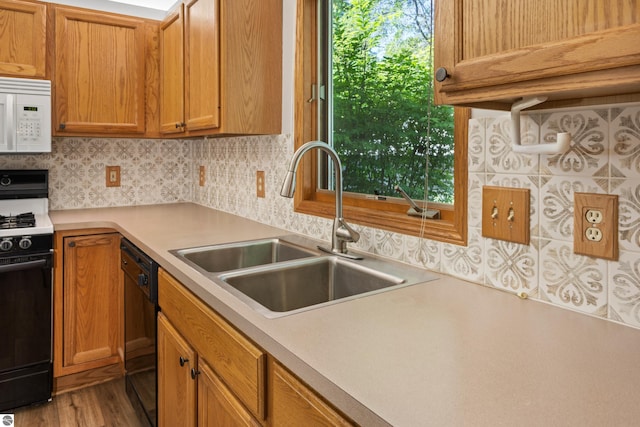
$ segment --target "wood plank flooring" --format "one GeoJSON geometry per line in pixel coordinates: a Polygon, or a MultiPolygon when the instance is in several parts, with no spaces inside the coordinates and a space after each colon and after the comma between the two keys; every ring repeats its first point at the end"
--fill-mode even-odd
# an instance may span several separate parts
{"type": "Polygon", "coordinates": [[[144,427],[137,418],[125,391],[124,378],[54,396],[53,401],[46,404],[18,409],[15,413],[15,426],[20,427],[26,426],[31,427],[113,427],[117,426],[136,427],[144,427]]]}

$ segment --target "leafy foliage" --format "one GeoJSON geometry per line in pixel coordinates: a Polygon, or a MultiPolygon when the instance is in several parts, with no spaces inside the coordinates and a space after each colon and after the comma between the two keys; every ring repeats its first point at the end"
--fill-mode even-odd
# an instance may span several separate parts
{"type": "Polygon", "coordinates": [[[423,23],[426,0],[333,0],[333,70],[333,143],[343,162],[345,191],[395,196],[394,185],[399,184],[413,198],[424,199],[425,175],[428,151],[428,175],[429,201],[453,203],[453,107],[433,106],[431,84],[433,69],[429,53],[431,30],[423,23]]]}

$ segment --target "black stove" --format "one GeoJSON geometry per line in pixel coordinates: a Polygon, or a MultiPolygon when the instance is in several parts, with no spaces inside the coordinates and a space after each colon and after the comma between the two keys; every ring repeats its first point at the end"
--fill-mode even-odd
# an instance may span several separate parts
{"type": "Polygon", "coordinates": [[[43,402],[51,399],[53,379],[52,358],[52,286],[53,226],[48,216],[48,170],[0,170],[0,326],[0,414],[22,406],[43,402]]]}

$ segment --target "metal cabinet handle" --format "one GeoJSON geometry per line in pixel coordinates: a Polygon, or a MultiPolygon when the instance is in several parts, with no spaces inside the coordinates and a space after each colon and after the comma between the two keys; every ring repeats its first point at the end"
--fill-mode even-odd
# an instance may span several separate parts
{"type": "Polygon", "coordinates": [[[186,123],[184,122],[180,122],[175,124],[176,129],[181,128],[186,126],[186,123]]]}
{"type": "Polygon", "coordinates": [[[191,371],[191,377],[194,381],[196,377],[196,376],[200,374],[200,371],[198,371],[194,368],[192,368],[191,371]]]}
{"type": "Polygon", "coordinates": [[[435,77],[438,82],[442,82],[448,78],[450,77],[450,75],[446,69],[447,68],[441,67],[436,70],[436,72],[435,77]]]}
{"type": "Polygon", "coordinates": [[[180,355],[179,362],[181,367],[183,367],[189,360],[190,359],[186,359],[181,356],[180,355]]]}
{"type": "Polygon", "coordinates": [[[65,130],[66,126],[66,124],[64,123],[60,123],[59,125],[59,129],[61,130],[65,130]]]}
{"type": "Polygon", "coordinates": [[[76,246],[76,243],[72,241],[73,242],[69,242],[68,246],[72,248],[76,246]]]}

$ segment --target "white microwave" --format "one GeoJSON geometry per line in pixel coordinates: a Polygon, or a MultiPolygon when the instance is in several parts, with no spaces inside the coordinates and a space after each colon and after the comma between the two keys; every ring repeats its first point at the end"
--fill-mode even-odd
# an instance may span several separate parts
{"type": "Polygon", "coordinates": [[[14,78],[0,78],[0,153],[38,153],[51,152],[51,82],[46,80],[38,80],[14,78]]]}

